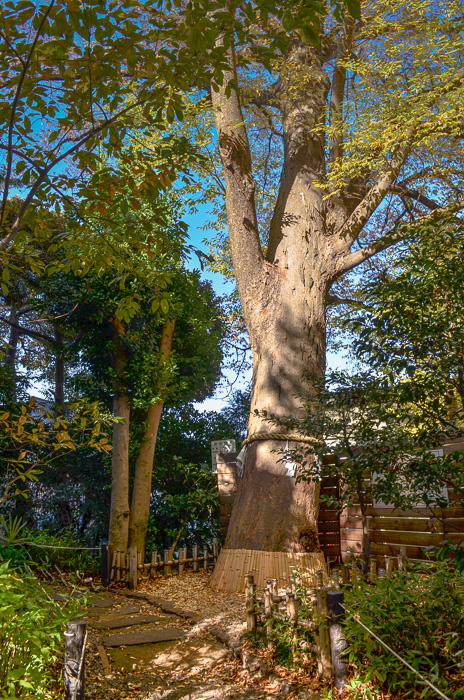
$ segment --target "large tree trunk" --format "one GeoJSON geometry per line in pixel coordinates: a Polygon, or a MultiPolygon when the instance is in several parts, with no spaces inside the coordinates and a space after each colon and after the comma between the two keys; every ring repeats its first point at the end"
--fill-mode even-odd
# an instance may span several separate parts
{"type": "MultiPolygon", "coordinates": [[[[268,302],[261,311],[259,327],[256,331],[253,325],[250,332],[254,367],[250,417],[248,424],[248,435],[286,431],[265,419],[263,412],[272,413],[277,416],[301,417],[304,411],[300,394],[309,388],[311,376],[320,378],[324,371],[325,353],[324,284],[319,280],[306,285],[303,278],[298,281],[279,278],[268,288],[268,302]]],[[[287,465],[281,461],[286,442],[266,439],[253,442],[248,446],[243,477],[240,481],[226,544],[228,548],[295,552],[318,550],[317,526],[318,488],[314,483],[296,482],[294,475],[287,475],[287,465]]],[[[298,443],[289,441],[289,448],[298,448],[298,443]]]]}
{"type": "MultiPolygon", "coordinates": [[[[165,399],[161,398],[148,409],[145,436],[140,448],[136,464],[133,491],[130,514],[129,533],[129,547],[135,547],[141,552],[145,552],[145,543],[150,511],[150,503],[153,466],[157,434],[165,399]]],[[[167,320],[163,325],[160,343],[159,358],[160,369],[162,370],[171,353],[173,341],[175,324],[175,320],[167,320]]],[[[166,387],[164,383],[160,388],[160,396],[162,397],[166,387]]]]}
{"type": "Polygon", "coordinates": [[[130,400],[127,394],[125,378],[125,370],[126,360],[123,342],[123,337],[125,330],[121,321],[116,318],[112,321],[115,352],[113,363],[115,372],[113,406],[113,416],[122,420],[114,425],[113,429],[112,454],[112,478],[109,535],[109,549],[111,553],[117,551],[126,551],[128,542],[129,516],[129,439],[130,417],[130,400]]]}
{"type": "MultiPolygon", "coordinates": [[[[285,157],[279,192],[270,231],[268,252],[265,258],[259,241],[249,147],[238,95],[234,90],[228,97],[224,86],[236,79],[233,52],[230,53],[230,72],[225,74],[223,87],[212,93],[225,181],[229,234],[235,274],[253,353],[253,384],[248,436],[266,432],[282,432],[278,425],[267,422],[263,412],[281,417],[301,418],[303,409],[301,395],[310,390],[312,377],[322,377],[325,366],[325,306],[333,268],[334,246],[328,235],[336,199],[326,206],[320,189],[313,184],[324,176],[324,144],[321,136],[312,129],[326,101],[327,87],[322,75],[310,86],[289,84],[295,79],[295,64],[305,68],[309,59],[306,49],[296,46],[291,70],[285,78],[288,84],[283,86],[283,93],[299,97],[288,103],[282,98],[285,157]],[[312,155],[308,165],[308,152],[312,155]]],[[[227,548],[275,551],[315,551],[319,548],[317,534],[318,490],[316,483],[298,484],[280,461],[285,442],[263,439],[248,446],[244,475],[240,481],[226,543],[227,548]]]]}

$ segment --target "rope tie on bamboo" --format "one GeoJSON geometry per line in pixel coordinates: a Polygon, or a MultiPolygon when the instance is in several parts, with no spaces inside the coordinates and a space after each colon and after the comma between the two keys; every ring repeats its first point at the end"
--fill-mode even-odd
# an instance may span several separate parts
{"type": "Polygon", "coordinates": [[[245,447],[253,442],[258,441],[276,440],[281,441],[291,441],[304,443],[312,445],[323,444],[323,441],[314,437],[298,434],[271,432],[259,432],[253,434],[245,439],[242,443],[242,448],[245,447]]]}

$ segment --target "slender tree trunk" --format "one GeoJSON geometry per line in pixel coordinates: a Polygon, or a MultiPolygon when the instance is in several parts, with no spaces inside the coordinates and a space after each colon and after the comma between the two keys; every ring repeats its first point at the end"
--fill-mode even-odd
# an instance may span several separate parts
{"type": "MultiPolygon", "coordinates": [[[[138,551],[144,552],[146,536],[149,518],[152,476],[157,434],[164,403],[163,394],[166,388],[164,383],[160,388],[160,398],[154,405],[149,408],[147,415],[145,436],[140,448],[136,465],[130,514],[129,535],[129,547],[136,547],[138,551]]],[[[164,324],[162,329],[159,354],[159,361],[161,370],[171,354],[174,334],[175,320],[167,320],[164,324]]]]}
{"type": "Polygon", "coordinates": [[[130,400],[127,394],[125,375],[126,360],[123,342],[123,338],[125,330],[121,321],[115,318],[112,323],[115,352],[113,364],[115,371],[115,384],[113,400],[113,414],[115,418],[121,418],[121,422],[115,423],[113,428],[112,457],[112,481],[109,531],[109,552],[119,551],[126,551],[128,542],[129,516],[129,439],[130,417],[130,400]]]}
{"type": "Polygon", "coordinates": [[[54,325],[54,338],[57,344],[54,346],[55,354],[55,387],[54,394],[56,409],[58,413],[63,414],[65,413],[65,405],[64,386],[65,370],[64,359],[62,354],[63,342],[63,336],[59,329],[54,325]]]}
{"type": "MultiPolygon", "coordinates": [[[[16,401],[16,358],[17,350],[20,334],[19,330],[15,326],[10,326],[10,330],[8,348],[3,359],[4,365],[10,368],[11,376],[11,388],[10,397],[12,401],[16,401]]],[[[11,306],[9,320],[14,323],[18,323],[17,311],[16,306],[11,306]]]]}

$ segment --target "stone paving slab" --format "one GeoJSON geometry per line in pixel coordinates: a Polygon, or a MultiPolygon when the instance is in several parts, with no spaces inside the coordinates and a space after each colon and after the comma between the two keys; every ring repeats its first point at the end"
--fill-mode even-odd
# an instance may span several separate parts
{"type": "Polygon", "coordinates": [[[91,596],[88,600],[89,607],[100,608],[107,608],[112,607],[116,605],[118,601],[113,598],[102,598],[95,596],[91,596]]]}
{"type": "Polygon", "coordinates": [[[109,614],[116,615],[116,614],[123,615],[131,615],[136,614],[140,612],[140,606],[134,605],[127,605],[125,606],[119,607],[114,609],[114,611],[110,612],[109,613],[109,614]]]}
{"type": "Polygon", "coordinates": [[[131,632],[106,636],[102,640],[104,645],[107,647],[127,646],[172,641],[185,638],[187,634],[182,630],[171,628],[161,628],[163,629],[150,630],[139,632],[131,632]]]}
{"type": "Polygon", "coordinates": [[[102,619],[94,621],[89,621],[89,625],[96,629],[113,629],[156,622],[164,622],[167,618],[151,615],[143,615],[136,617],[127,617],[102,619]]]}

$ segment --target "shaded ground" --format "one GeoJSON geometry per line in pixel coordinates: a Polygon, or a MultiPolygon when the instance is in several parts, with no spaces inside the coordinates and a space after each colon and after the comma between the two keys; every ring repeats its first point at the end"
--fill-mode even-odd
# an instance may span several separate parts
{"type": "Polygon", "coordinates": [[[86,663],[86,697],[101,700],[121,698],[125,700],[198,700],[282,698],[304,698],[315,700],[320,697],[316,687],[304,676],[279,667],[270,668],[267,659],[260,660],[252,674],[243,668],[242,662],[231,653],[230,640],[237,642],[245,626],[244,595],[215,593],[208,587],[209,573],[199,572],[144,582],[136,594],[114,586],[104,592],[91,594],[86,612],[88,631],[86,663]]]}

